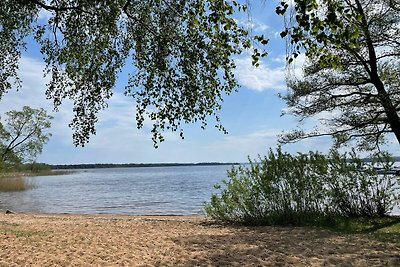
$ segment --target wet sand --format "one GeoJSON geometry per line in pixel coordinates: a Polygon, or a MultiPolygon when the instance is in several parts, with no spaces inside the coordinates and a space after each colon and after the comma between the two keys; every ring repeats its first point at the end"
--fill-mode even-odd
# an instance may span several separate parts
{"type": "Polygon", "coordinates": [[[241,227],[217,225],[203,217],[177,216],[130,216],[108,215],[59,215],[37,214],[2,214],[0,216],[0,266],[206,266],[400,266],[400,243],[383,242],[362,235],[348,234],[340,234],[326,230],[295,227],[241,227]]]}

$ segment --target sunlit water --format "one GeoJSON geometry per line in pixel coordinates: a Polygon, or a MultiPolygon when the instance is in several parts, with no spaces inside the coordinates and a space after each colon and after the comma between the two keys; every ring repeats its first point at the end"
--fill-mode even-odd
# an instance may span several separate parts
{"type": "Polygon", "coordinates": [[[209,200],[211,195],[215,190],[213,185],[226,177],[226,172],[231,166],[181,166],[179,167],[156,167],[97,169],[82,170],[66,175],[54,176],[32,177],[36,187],[31,190],[16,192],[0,192],[0,210],[9,209],[18,212],[69,213],[100,214],[171,214],[182,215],[203,214],[203,202],[209,200]]]}

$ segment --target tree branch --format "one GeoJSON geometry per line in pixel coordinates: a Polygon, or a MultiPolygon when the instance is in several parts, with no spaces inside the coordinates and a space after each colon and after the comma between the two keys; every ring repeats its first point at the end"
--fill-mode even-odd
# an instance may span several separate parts
{"type": "Polygon", "coordinates": [[[59,7],[48,5],[44,3],[39,0],[27,0],[30,2],[41,7],[42,8],[49,11],[61,12],[66,11],[75,10],[92,15],[94,14],[90,12],[81,8],[82,7],[77,6],[59,7]]]}

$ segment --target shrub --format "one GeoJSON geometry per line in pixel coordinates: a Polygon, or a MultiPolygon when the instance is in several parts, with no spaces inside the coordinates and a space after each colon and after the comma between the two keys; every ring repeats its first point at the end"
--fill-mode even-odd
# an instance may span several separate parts
{"type": "Polygon", "coordinates": [[[399,177],[394,176],[389,173],[394,164],[387,153],[382,153],[374,155],[371,162],[368,165],[363,163],[354,153],[350,153],[350,159],[346,159],[346,155],[340,156],[336,151],[330,154],[330,173],[329,180],[325,182],[329,188],[330,200],[330,205],[335,208],[334,212],[348,217],[367,216],[383,216],[388,214],[399,200],[399,189],[395,187],[400,181],[399,177]],[[377,169],[381,170],[378,175],[377,169]]]}
{"type": "Polygon", "coordinates": [[[295,225],[304,224],[334,216],[382,216],[391,211],[398,200],[398,194],[395,190],[396,179],[386,172],[378,175],[375,168],[379,164],[383,165],[383,170],[389,170],[391,166],[388,156],[376,156],[371,164],[367,166],[351,152],[350,158],[333,150],[328,156],[313,152],[306,154],[289,155],[278,148],[275,154],[271,149],[265,158],[259,157],[257,162],[250,160],[250,167],[233,167],[228,173],[228,179],[224,180],[222,185],[215,185],[219,190],[219,194],[213,194],[210,202],[205,204],[205,210],[208,215],[217,220],[250,224],[286,224],[295,225]]]}

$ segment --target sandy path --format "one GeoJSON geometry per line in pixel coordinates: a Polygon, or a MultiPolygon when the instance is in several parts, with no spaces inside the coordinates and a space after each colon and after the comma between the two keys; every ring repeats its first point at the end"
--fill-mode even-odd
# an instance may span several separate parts
{"type": "Polygon", "coordinates": [[[357,235],[342,235],[328,231],[307,228],[281,227],[227,227],[210,224],[204,217],[154,216],[92,216],[86,215],[0,214],[0,266],[338,266],[400,266],[400,249],[399,244],[381,242],[357,235]]]}

